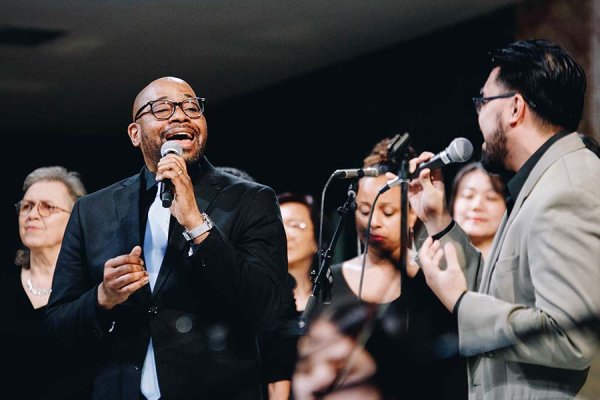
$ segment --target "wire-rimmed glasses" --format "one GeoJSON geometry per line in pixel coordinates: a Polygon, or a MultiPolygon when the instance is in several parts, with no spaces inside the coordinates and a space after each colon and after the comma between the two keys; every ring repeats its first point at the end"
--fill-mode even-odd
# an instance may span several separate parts
{"type": "Polygon", "coordinates": [[[41,217],[47,217],[57,212],[65,212],[70,214],[70,211],[54,205],[49,203],[45,201],[41,201],[36,203],[31,201],[21,200],[15,204],[16,210],[19,216],[27,216],[36,206],[38,213],[41,217]]]}

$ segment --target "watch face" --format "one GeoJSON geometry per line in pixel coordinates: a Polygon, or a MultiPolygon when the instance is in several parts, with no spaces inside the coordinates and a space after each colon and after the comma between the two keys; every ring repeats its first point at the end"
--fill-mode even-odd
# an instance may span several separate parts
{"type": "Polygon", "coordinates": [[[184,231],[182,234],[186,240],[191,241],[213,228],[213,224],[212,222],[206,213],[201,213],[204,219],[204,223],[193,229],[189,231],[184,231]]]}

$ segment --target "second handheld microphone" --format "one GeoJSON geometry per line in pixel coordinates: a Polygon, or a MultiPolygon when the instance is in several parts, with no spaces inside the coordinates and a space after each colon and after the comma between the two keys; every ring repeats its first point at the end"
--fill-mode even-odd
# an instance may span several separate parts
{"type": "MultiPolygon", "coordinates": [[[[432,157],[431,159],[418,165],[415,171],[410,175],[410,179],[414,179],[418,177],[421,171],[427,168],[432,169],[438,169],[452,163],[461,163],[470,159],[473,152],[473,145],[468,139],[460,137],[453,140],[446,149],[432,157]]],[[[387,182],[387,184],[380,189],[380,194],[385,192],[393,187],[397,186],[401,183],[400,178],[396,178],[387,182]]]]}

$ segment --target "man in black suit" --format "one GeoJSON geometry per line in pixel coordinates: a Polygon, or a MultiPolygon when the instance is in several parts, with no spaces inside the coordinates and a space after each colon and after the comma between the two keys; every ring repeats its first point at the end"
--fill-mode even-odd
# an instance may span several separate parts
{"type": "Polygon", "coordinates": [[[139,173],[83,198],[75,205],[64,238],[56,269],[46,320],[48,330],[55,338],[72,343],[85,344],[98,350],[93,398],[110,400],[167,399],[260,399],[260,356],[257,351],[256,332],[265,329],[279,314],[280,305],[292,296],[291,290],[286,290],[286,239],[275,194],[271,188],[217,171],[203,155],[207,137],[204,103],[187,83],[177,78],[165,77],[153,81],[140,92],[134,102],[133,121],[127,128],[132,144],[141,149],[145,165],[139,173]],[[156,206],[157,181],[170,188],[174,196],[161,228],[155,226],[166,209],[156,206]],[[175,141],[182,147],[181,155],[170,153],[161,158],[161,149],[166,141],[175,141]],[[164,234],[163,243],[156,233],[162,230],[164,234]],[[150,261],[159,252],[159,261],[150,261]]]}

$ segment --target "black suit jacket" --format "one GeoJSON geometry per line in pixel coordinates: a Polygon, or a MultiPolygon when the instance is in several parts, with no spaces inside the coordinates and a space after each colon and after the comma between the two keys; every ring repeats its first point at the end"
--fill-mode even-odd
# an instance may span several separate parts
{"type": "Polygon", "coordinates": [[[215,223],[215,227],[192,255],[188,255],[189,245],[182,235],[183,227],[172,217],[166,254],[153,291],[147,285],[135,293],[124,303],[109,311],[100,309],[97,303],[97,288],[103,278],[104,263],[110,258],[129,253],[135,245],[143,245],[143,230],[140,225],[141,184],[143,172],[82,198],[76,203],[67,227],[55,272],[53,290],[46,315],[46,327],[56,339],[99,348],[93,399],[134,400],[138,398],[143,363],[150,337],[152,338],[162,399],[260,399],[260,363],[255,333],[276,316],[281,299],[291,295],[283,283],[287,272],[286,239],[275,194],[271,188],[216,171],[204,157],[193,175],[196,198],[200,209],[206,212],[215,223]]]}

